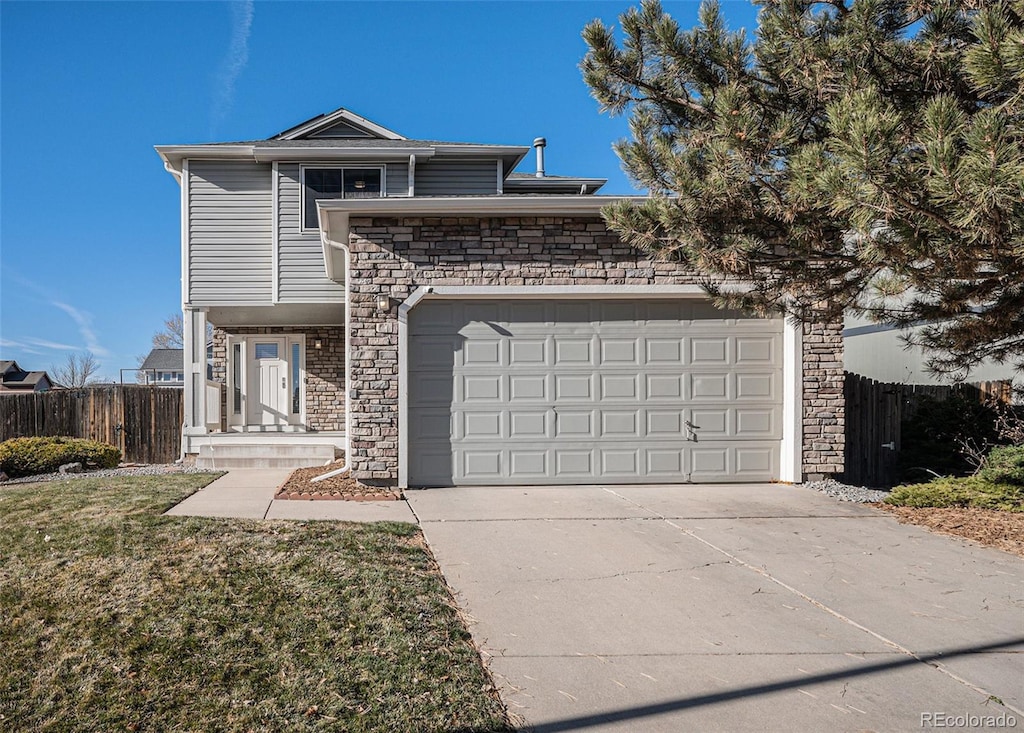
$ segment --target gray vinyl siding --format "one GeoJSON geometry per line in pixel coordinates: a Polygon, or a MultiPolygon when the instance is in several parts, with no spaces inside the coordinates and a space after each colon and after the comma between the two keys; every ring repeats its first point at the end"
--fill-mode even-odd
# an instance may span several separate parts
{"type": "MultiPolygon", "coordinates": [[[[300,169],[299,163],[279,163],[278,168],[278,262],[279,266],[278,301],[286,303],[343,302],[344,290],[342,286],[326,277],[319,231],[302,231],[300,169]]],[[[405,196],[408,191],[407,164],[386,164],[385,189],[389,196],[405,196]]],[[[373,167],[373,163],[331,163],[330,166],[373,167]]],[[[316,167],[315,163],[307,167],[316,167]]]]}
{"type": "Polygon", "coordinates": [[[272,300],[272,203],[270,165],[252,162],[189,160],[189,302],[196,305],[239,304],[270,304],[272,300]]]}
{"type": "Polygon", "coordinates": [[[444,161],[432,160],[417,164],[416,170],[415,191],[416,196],[481,195],[497,193],[497,160],[471,161],[444,161]]]}

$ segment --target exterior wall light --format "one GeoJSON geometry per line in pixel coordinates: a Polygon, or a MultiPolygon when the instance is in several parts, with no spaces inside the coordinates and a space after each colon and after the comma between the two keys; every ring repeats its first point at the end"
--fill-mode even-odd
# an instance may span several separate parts
{"type": "Polygon", "coordinates": [[[385,294],[382,294],[377,297],[377,303],[378,309],[382,312],[387,312],[391,310],[392,304],[392,300],[390,296],[385,294]]]}

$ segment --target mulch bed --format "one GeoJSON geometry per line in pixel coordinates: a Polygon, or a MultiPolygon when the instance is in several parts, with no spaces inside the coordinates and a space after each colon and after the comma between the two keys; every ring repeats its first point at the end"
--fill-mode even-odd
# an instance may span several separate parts
{"type": "Polygon", "coordinates": [[[967,539],[1024,557],[1024,513],[974,508],[920,508],[875,504],[873,505],[893,514],[901,523],[922,525],[934,531],[967,539]]]}
{"type": "Polygon", "coordinates": [[[330,465],[296,469],[279,489],[274,499],[305,500],[389,501],[402,499],[401,492],[383,487],[375,487],[362,484],[351,477],[348,473],[332,477],[319,482],[313,483],[311,479],[338,469],[344,464],[337,462],[330,465]]]}

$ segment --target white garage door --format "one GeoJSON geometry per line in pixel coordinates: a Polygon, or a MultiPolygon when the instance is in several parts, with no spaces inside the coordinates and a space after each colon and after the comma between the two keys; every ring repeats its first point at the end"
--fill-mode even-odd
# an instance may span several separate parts
{"type": "Polygon", "coordinates": [[[667,300],[520,300],[498,301],[454,300],[423,301],[409,313],[409,482],[411,486],[762,481],[778,479],[782,414],[782,321],[754,319],[716,309],[703,299],[667,300]]]}

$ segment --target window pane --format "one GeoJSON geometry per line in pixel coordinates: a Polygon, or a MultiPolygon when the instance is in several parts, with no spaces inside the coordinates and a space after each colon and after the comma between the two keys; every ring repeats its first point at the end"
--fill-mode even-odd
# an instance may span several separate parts
{"type": "Polygon", "coordinates": [[[292,363],[291,367],[292,379],[292,413],[297,415],[300,414],[300,345],[297,343],[292,343],[292,363]]]}
{"type": "Polygon", "coordinates": [[[233,403],[233,414],[239,415],[241,412],[242,394],[241,389],[241,370],[242,366],[241,361],[241,344],[234,344],[232,356],[232,381],[233,403]]]}
{"type": "Polygon", "coordinates": [[[255,356],[256,359],[278,359],[278,344],[275,342],[270,342],[268,343],[258,343],[254,344],[255,356]]]}
{"type": "Polygon", "coordinates": [[[344,174],[344,198],[379,198],[381,191],[381,169],[345,169],[344,174]]]}
{"type": "Polygon", "coordinates": [[[343,194],[343,169],[304,169],[305,194],[303,227],[317,229],[318,225],[316,199],[342,198],[343,194]]]}

